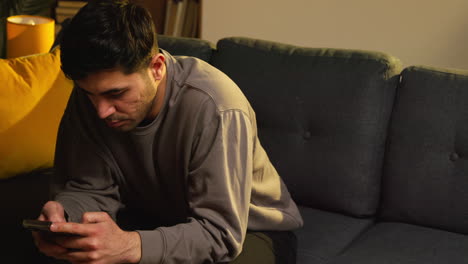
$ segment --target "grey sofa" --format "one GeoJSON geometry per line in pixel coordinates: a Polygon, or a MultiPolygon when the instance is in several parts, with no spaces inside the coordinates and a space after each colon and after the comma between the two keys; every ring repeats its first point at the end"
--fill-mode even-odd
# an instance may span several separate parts
{"type": "MultiPolygon", "coordinates": [[[[417,66],[402,69],[401,64],[397,58],[378,52],[304,48],[266,41],[244,38],[227,38],[218,42],[213,51],[209,43],[197,41],[197,45],[205,43],[205,48],[196,48],[200,56],[227,74],[240,86],[256,111],[260,139],[301,209],[305,222],[304,228],[296,231],[298,239],[298,263],[383,263],[400,264],[429,263],[468,263],[468,161],[466,157],[468,153],[468,72],[417,66]]],[[[175,46],[173,41],[162,38],[161,46],[174,53],[194,55],[192,40],[182,39],[175,46]]]]}
{"type": "MultiPolygon", "coordinates": [[[[175,55],[192,55],[207,61],[227,74],[240,86],[256,111],[260,139],[301,210],[305,223],[303,228],[295,231],[298,238],[298,250],[297,263],[365,264],[468,263],[468,161],[466,157],[468,150],[468,72],[414,66],[403,69],[397,58],[378,52],[330,49],[302,48],[284,44],[245,38],[227,38],[219,41],[215,47],[207,41],[160,36],[160,46],[175,55]]],[[[35,216],[47,195],[47,172],[39,177],[26,175],[0,183],[0,196],[3,202],[8,197],[21,197],[19,208],[2,203],[1,210],[17,210],[15,218],[6,223],[15,226],[21,218],[35,216]],[[19,195],[25,184],[31,189],[31,195],[19,195]]],[[[35,252],[28,234],[18,228],[4,231],[15,239],[8,254],[16,257],[16,263],[36,263],[44,258],[35,252]],[[17,246],[28,248],[28,255],[17,256],[13,253],[17,246]]]]}

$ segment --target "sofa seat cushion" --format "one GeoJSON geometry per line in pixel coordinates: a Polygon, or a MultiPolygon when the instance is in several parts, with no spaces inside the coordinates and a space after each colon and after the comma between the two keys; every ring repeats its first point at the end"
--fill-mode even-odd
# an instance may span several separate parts
{"type": "Polygon", "coordinates": [[[306,264],[327,263],[332,257],[336,256],[374,222],[370,219],[360,219],[305,207],[299,207],[305,223],[303,228],[295,231],[298,240],[297,263],[299,264],[308,263],[306,264]]]}
{"type": "Polygon", "coordinates": [[[380,223],[373,227],[367,232],[362,237],[352,244],[350,248],[332,262],[330,264],[373,264],[377,263],[382,264],[416,264],[420,263],[429,264],[438,264],[442,263],[461,264],[467,263],[468,257],[468,236],[455,233],[408,224],[387,222],[389,223],[380,223]]]}

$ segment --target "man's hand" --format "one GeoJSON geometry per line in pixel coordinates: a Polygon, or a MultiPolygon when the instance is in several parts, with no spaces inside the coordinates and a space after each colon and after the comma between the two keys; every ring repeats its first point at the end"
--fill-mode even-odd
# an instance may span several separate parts
{"type": "Polygon", "coordinates": [[[65,259],[73,263],[105,264],[108,263],[138,263],[141,258],[141,241],[138,232],[127,232],[120,229],[107,213],[99,212],[88,212],[83,215],[83,223],[76,223],[54,222],[51,227],[52,232],[68,233],[77,236],[59,236],[54,239],[59,246],[68,250],[53,257],[61,259],[65,259]]]}
{"type": "MultiPolygon", "coordinates": [[[[46,255],[54,257],[63,254],[69,250],[53,242],[51,235],[43,232],[32,232],[35,243],[39,250],[46,255]]],[[[56,222],[57,223],[66,222],[64,210],[63,206],[59,203],[55,201],[49,201],[44,205],[41,213],[37,220],[56,222]]]]}

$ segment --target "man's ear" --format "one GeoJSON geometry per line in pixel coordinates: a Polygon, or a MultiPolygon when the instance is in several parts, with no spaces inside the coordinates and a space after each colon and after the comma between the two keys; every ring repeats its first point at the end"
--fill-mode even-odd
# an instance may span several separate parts
{"type": "Polygon", "coordinates": [[[165,66],[166,68],[165,61],[165,56],[161,53],[157,53],[159,54],[154,55],[152,59],[150,64],[151,72],[155,80],[160,80],[164,77],[165,71],[165,66]]]}

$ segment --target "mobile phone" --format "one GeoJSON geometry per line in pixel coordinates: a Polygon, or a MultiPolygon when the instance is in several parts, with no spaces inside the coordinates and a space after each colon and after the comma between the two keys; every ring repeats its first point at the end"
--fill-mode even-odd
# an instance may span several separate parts
{"type": "Polygon", "coordinates": [[[52,222],[48,221],[35,220],[31,219],[24,219],[22,223],[23,227],[31,231],[34,231],[45,232],[50,235],[54,235],[72,237],[79,236],[71,233],[53,232],[50,229],[52,222]]]}
{"type": "Polygon", "coordinates": [[[24,219],[22,223],[23,227],[31,231],[44,231],[51,232],[50,229],[52,222],[48,221],[44,221],[28,219],[24,219]]]}

